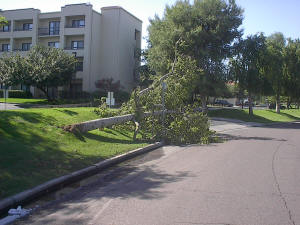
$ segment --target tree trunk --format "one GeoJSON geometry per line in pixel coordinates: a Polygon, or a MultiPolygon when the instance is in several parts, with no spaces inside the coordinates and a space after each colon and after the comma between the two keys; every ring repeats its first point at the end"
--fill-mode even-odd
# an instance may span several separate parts
{"type": "Polygon", "coordinates": [[[277,94],[276,99],[276,113],[278,113],[279,115],[280,111],[280,96],[281,95],[277,94]]]}
{"type": "Polygon", "coordinates": [[[207,113],[207,107],[206,96],[201,96],[202,110],[204,113],[207,113]]]}
{"type": "Polygon", "coordinates": [[[287,108],[289,111],[291,104],[291,100],[288,96],[287,101],[287,108]]]}
{"type": "Polygon", "coordinates": [[[46,89],[42,87],[38,87],[45,95],[48,101],[51,101],[51,99],[49,95],[48,94],[48,88],[46,88],[46,89]]]}
{"type": "Polygon", "coordinates": [[[249,115],[252,116],[253,114],[252,98],[250,94],[249,94],[248,98],[249,110],[249,115]]]}

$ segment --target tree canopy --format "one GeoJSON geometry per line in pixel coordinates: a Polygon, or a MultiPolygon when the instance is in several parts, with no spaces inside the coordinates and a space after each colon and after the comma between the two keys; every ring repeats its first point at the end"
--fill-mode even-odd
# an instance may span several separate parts
{"type": "Polygon", "coordinates": [[[0,82],[8,86],[20,84],[24,84],[34,86],[38,88],[43,91],[48,98],[51,98],[48,94],[48,88],[61,86],[67,84],[71,80],[73,75],[75,71],[75,66],[76,60],[74,56],[68,54],[61,49],[59,49],[41,46],[34,46],[25,57],[21,57],[19,54],[13,55],[7,55],[0,58],[0,82]]]}
{"type": "Polygon", "coordinates": [[[236,48],[237,54],[232,58],[230,62],[231,68],[231,72],[233,75],[235,81],[239,87],[240,90],[246,90],[248,94],[249,106],[249,114],[253,115],[252,104],[253,94],[259,94],[263,92],[264,84],[265,80],[263,74],[262,75],[263,57],[266,51],[265,38],[261,32],[260,34],[252,35],[249,36],[245,39],[241,39],[236,48]]]}
{"type": "Polygon", "coordinates": [[[242,32],[239,28],[243,19],[242,15],[243,11],[239,6],[237,6],[234,0],[224,1],[226,0],[196,0],[191,3],[186,0],[182,1],[178,1],[172,6],[167,6],[164,14],[162,18],[156,17],[150,20],[150,26],[148,27],[149,35],[148,42],[149,46],[148,61],[151,69],[162,75],[170,71],[176,53],[191,57],[195,62],[199,70],[203,71],[204,76],[201,77],[197,86],[194,91],[199,93],[202,97],[206,97],[213,91],[215,82],[223,82],[223,77],[225,70],[224,61],[232,52],[232,42],[241,36],[242,32]]]}

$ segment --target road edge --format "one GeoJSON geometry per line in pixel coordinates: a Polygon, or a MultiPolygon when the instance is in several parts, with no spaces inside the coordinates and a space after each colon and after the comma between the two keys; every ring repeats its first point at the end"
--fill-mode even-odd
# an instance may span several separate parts
{"type": "Polygon", "coordinates": [[[0,213],[4,212],[10,208],[22,203],[27,202],[44,194],[60,188],[65,185],[76,181],[80,179],[84,176],[90,176],[102,170],[142,154],[149,152],[161,147],[165,144],[162,142],[156,142],[145,147],[139,148],[111,158],[101,161],[90,166],[76,171],[66,175],[56,178],[24,191],[14,195],[6,198],[0,201],[0,213]]]}

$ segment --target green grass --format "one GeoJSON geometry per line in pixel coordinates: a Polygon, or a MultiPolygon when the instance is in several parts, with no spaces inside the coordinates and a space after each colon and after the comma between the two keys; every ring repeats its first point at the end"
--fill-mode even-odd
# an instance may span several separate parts
{"type": "Polygon", "coordinates": [[[285,110],[281,110],[281,113],[279,114],[276,113],[275,110],[254,110],[254,114],[253,116],[249,116],[248,111],[247,109],[242,110],[238,109],[223,109],[219,110],[209,111],[208,114],[209,117],[219,117],[235,119],[241,120],[247,122],[269,123],[276,122],[289,122],[293,121],[300,120],[300,110],[295,109],[285,110]]]}
{"type": "MultiPolygon", "coordinates": [[[[48,104],[48,103],[47,99],[31,99],[15,98],[7,98],[6,101],[8,103],[26,104],[48,104]]],[[[0,102],[5,102],[5,99],[4,98],[0,98],[0,102]]]]}
{"type": "Polygon", "coordinates": [[[80,135],[76,135],[63,131],[62,126],[98,118],[98,116],[93,112],[93,108],[63,108],[57,109],[30,109],[20,110],[0,111],[0,199],[14,194],[60,176],[85,167],[97,162],[139,147],[147,145],[147,142],[132,142],[132,132],[121,130],[104,129],[103,131],[96,130],[80,135]]]}

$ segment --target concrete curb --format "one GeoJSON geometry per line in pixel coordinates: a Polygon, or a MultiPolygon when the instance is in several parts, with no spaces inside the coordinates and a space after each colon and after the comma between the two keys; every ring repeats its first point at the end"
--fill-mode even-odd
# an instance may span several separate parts
{"type": "Polygon", "coordinates": [[[98,172],[102,170],[139,155],[149,152],[163,146],[165,144],[162,142],[156,142],[145,147],[133,150],[128,152],[100,162],[92,165],[88,167],[74,172],[51,180],[35,187],[31,189],[26,190],[15,195],[4,199],[0,201],[0,213],[5,212],[10,208],[22,203],[27,202],[35,198],[40,196],[45,193],[55,190],[66,184],[71,183],[85,176],[89,176],[98,172]]]}

